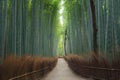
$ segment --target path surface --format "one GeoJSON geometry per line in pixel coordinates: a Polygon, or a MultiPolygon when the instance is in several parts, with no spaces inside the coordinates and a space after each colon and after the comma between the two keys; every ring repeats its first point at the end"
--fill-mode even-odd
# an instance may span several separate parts
{"type": "Polygon", "coordinates": [[[46,76],[44,76],[46,77],[41,80],[90,80],[92,79],[87,79],[80,77],[74,73],[72,71],[68,66],[68,65],[64,59],[60,58],[59,60],[58,58],[58,62],[55,68],[46,76]]]}

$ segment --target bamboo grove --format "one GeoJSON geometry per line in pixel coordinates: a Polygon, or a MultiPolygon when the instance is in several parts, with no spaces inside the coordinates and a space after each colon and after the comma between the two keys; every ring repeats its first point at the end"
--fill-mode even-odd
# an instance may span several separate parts
{"type": "Polygon", "coordinates": [[[92,39],[94,39],[93,32],[94,34],[94,28],[93,30],[94,24],[92,23],[96,22],[97,32],[97,38],[96,36],[98,49],[98,54],[103,55],[109,59],[114,59],[119,58],[120,54],[119,56],[120,50],[119,52],[120,46],[120,36],[119,38],[120,31],[119,33],[120,27],[120,13],[119,9],[120,5],[119,6],[120,1],[118,0],[93,0],[95,2],[93,2],[95,7],[95,12],[94,16],[95,18],[93,21],[91,5],[90,1],[92,1],[92,0],[66,0],[67,16],[67,28],[66,32],[67,32],[66,38],[67,36],[66,43],[65,47],[67,52],[67,53],[78,54],[82,55],[89,54],[89,53],[94,51],[94,42],[96,42],[92,39]],[[95,20],[97,21],[94,21],[95,20]]]}
{"type": "Polygon", "coordinates": [[[1,52],[0,57],[5,57],[9,54],[12,54],[20,56],[27,54],[29,55],[33,55],[50,56],[54,56],[56,55],[57,45],[55,30],[56,30],[55,21],[58,8],[58,5],[59,1],[51,0],[53,1],[47,0],[0,0],[0,54],[1,52]]]}
{"type": "MultiPolygon", "coordinates": [[[[0,0],[0,50],[2,54],[0,54],[1,58],[7,56],[9,52],[10,53],[21,56],[25,54],[35,55],[48,56],[55,56],[57,55],[59,36],[61,35],[59,30],[59,27],[60,29],[58,17],[59,17],[58,10],[59,12],[59,6],[60,0],[0,0]]],[[[120,13],[119,9],[120,5],[119,6],[120,1],[118,0],[63,0],[64,2],[64,7],[65,7],[63,15],[64,19],[63,29],[64,29],[62,33],[63,37],[65,54],[76,54],[85,55],[95,51],[95,47],[96,49],[98,54],[103,55],[109,59],[119,58],[120,48],[120,36],[119,38],[120,31],[119,33],[120,27],[120,13]],[[94,6],[94,16],[93,13],[92,7],[91,5],[91,1],[93,1],[94,6]],[[97,29],[94,29],[94,22],[97,29]],[[96,36],[93,35],[95,34],[96,36]]]]}

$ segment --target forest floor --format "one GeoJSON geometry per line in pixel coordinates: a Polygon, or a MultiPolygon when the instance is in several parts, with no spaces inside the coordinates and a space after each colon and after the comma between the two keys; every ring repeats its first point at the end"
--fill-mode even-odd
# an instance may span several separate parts
{"type": "Polygon", "coordinates": [[[67,63],[63,58],[59,58],[56,66],[49,74],[45,76],[42,80],[91,80],[93,79],[83,78],[73,72],[69,67],[67,63]]]}

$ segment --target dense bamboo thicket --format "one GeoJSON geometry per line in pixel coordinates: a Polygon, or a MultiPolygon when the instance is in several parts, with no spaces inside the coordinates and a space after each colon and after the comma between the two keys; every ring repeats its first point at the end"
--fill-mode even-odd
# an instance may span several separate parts
{"type": "Polygon", "coordinates": [[[57,62],[57,58],[42,57],[36,56],[29,56],[19,57],[13,56],[8,56],[4,61],[3,59],[2,64],[0,64],[0,80],[33,80],[40,79],[44,76],[54,68],[57,62]]]}
{"type": "Polygon", "coordinates": [[[67,52],[67,54],[79,54],[80,56],[75,56],[77,55],[66,56],[65,58],[69,65],[72,70],[81,75],[85,77],[91,77],[96,79],[105,80],[120,80],[120,58],[119,60],[120,54],[119,55],[120,51],[119,52],[120,45],[120,35],[119,37],[120,31],[119,33],[120,27],[120,9],[119,11],[120,4],[119,6],[120,1],[118,0],[74,0],[72,1],[66,0],[67,15],[68,21],[67,27],[68,26],[66,30],[67,34],[66,33],[67,36],[65,48],[67,52]],[[86,56],[88,57],[81,57],[81,56],[86,56]]]}
{"type": "Polygon", "coordinates": [[[91,52],[93,49],[93,35],[92,20],[90,4],[90,0],[75,0],[69,1],[71,0],[66,0],[67,16],[67,27],[66,32],[67,36],[66,34],[67,37],[66,42],[66,46],[65,46],[67,54],[70,54],[68,53],[73,54],[71,53],[75,54],[79,54],[91,52]]]}
{"type": "Polygon", "coordinates": [[[120,1],[118,0],[75,0],[69,1],[71,0],[66,0],[65,7],[66,5],[67,15],[67,28],[66,30],[67,34],[66,34],[67,36],[65,48],[66,48],[67,54],[79,54],[83,55],[94,51],[95,48],[97,48],[97,53],[105,56],[110,60],[115,58],[115,59],[119,57],[120,50],[119,52],[120,44],[120,35],[119,37],[120,31],[119,33],[120,27],[120,9],[119,11],[120,4],[119,6],[120,1]],[[90,2],[93,1],[93,3],[90,2]],[[96,41],[97,39],[97,42],[96,41]],[[97,44],[97,47],[96,45],[97,44]],[[85,54],[82,54],[83,53],[85,54]]]}
{"type": "Polygon", "coordinates": [[[56,30],[56,13],[57,15],[59,1],[55,0],[49,1],[51,0],[0,0],[0,54],[1,52],[0,57],[5,57],[10,53],[14,53],[12,54],[21,56],[27,54],[32,55],[51,56],[56,56],[57,51],[57,47],[56,30]]]}
{"type": "Polygon", "coordinates": [[[120,38],[119,34],[120,34],[119,32],[120,28],[120,13],[119,9],[120,5],[119,6],[120,1],[119,0],[113,1],[115,0],[100,0],[102,1],[97,0],[93,3],[95,3],[96,10],[96,14],[98,29],[98,41],[99,49],[99,53],[102,53],[102,55],[106,56],[109,60],[112,59],[120,58],[119,57],[120,50],[119,52],[120,44],[120,38]]]}

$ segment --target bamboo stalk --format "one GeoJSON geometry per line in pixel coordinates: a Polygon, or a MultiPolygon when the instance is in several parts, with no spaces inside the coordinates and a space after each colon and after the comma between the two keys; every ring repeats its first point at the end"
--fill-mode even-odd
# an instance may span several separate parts
{"type": "Polygon", "coordinates": [[[97,38],[97,33],[98,29],[97,28],[96,19],[95,8],[94,1],[92,0],[90,0],[91,9],[92,13],[92,18],[93,30],[93,44],[94,52],[97,56],[98,55],[98,51],[97,38]]]}

